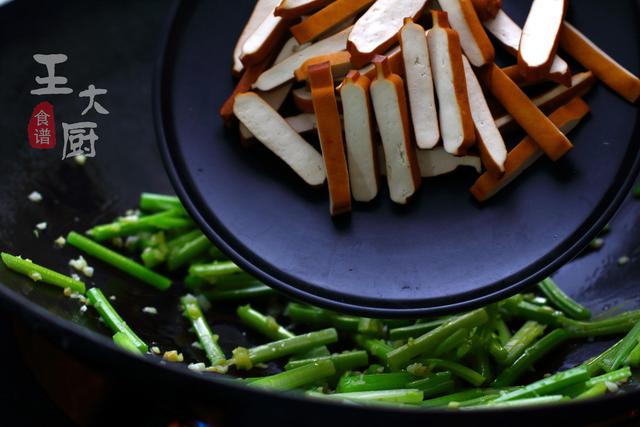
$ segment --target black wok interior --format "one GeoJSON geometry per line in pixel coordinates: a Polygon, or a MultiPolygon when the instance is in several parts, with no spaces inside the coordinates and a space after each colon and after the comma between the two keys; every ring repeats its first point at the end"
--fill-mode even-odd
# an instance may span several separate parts
{"type": "MultiPolygon", "coordinates": [[[[116,1],[89,5],[79,1],[42,3],[41,9],[33,9],[20,0],[0,11],[0,75],[4,84],[0,86],[0,104],[7,106],[0,117],[0,250],[23,255],[62,272],[69,271],[68,261],[79,253],[72,248],[55,249],[53,239],[72,230],[83,231],[95,224],[106,222],[136,205],[140,191],[172,192],[156,147],[151,103],[152,77],[159,41],[173,6],[171,1],[137,2],[116,1]],[[32,82],[24,76],[35,76],[40,70],[27,53],[35,49],[66,52],[70,59],[65,71],[72,85],[98,84],[110,90],[105,102],[112,114],[100,119],[97,157],[78,167],[73,161],[61,161],[57,152],[36,152],[28,147],[23,131],[36,100],[28,93],[32,82]],[[28,13],[32,23],[57,22],[55,36],[49,37],[43,28],[39,33],[19,25],[28,13]],[[90,15],[101,21],[91,23],[80,20],[73,26],[64,25],[69,12],[78,17],[90,15]],[[37,189],[45,199],[38,204],[28,201],[27,195],[37,189]],[[36,222],[47,221],[48,228],[37,238],[33,232],[36,222]],[[157,31],[144,35],[136,30],[140,24],[157,26],[157,31]],[[141,17],[143,23],[124,18],[130,14],[141,17]],[[152,15],[148,8],[158,8],[152,15]]],[[[370,426],[391,422],[420,423],[426,415],[399,409],[349,407],[306,401],[273,393],[250,391],[212,376],[193,374],[184,366],[167,366],[152,358],[143,362],[121,352],[110,343],[109,332],[91,310],[82,315],[79,301],[65,298],[58,288],[37,284],[0,266],[0,301],[3,307],[48,337],[66,351],[74,352],[107,372],[135,372],[129,379],[132,384],[166,384],[175,392],[175,404],[185,404],[197,414],[222,406],[229,412],[228,417],[241,424],[265,419],[286,422],[293,415],[317,414],[306,420],[305,425],[324,425],[328,421],[368,418],[370,426]]],[[[613,220],[602,250],[585,253],[561,269],[555,276],[564,289],[600,317],[622,309],[640,308],[640,201],[628,198],[613,220]],[[616,260],[625,254],[633,260],[629,264],[619,267],[616,260]]],[[[203,360],[203,354],[191,346],[194,339],[178,309],[177,297],[185,291],[180,283],[164,294],[92,259],[96,272],[91,282],[102,288],[107,295],[116,295],[115,307],[143,339],[164,349],[181,349],[188,362],[203,360]],[[159,313],[156,317],[141,312],[143,306],[156,306],[159,313]]],[[[523,425],[549,417],[558,420],[596,419],[614,411],[636,407],[640,393],[633,385],[626,395],[606,398],[588,404],[504,412],[523,425]]],[[[206,314],[213,328],[220,334],[222,347],[228,352],[235,346],[259,343],[261,338],[240,328],[231,316],[236,304],[215,308],[206,314]]],[[[550,370],[572,366],[604,349],[611,341],[601,340],[580,345],[566,345],[545,368],[550,370]]],[[[434,422],[443,421],[453,425],[459,422],[496,420],[496,413],[450,413],[434,411],[429,417],[434,422]]],[[[60,119],[76,120],[82,107],[75,97],[52,99],[60,119]]]]}

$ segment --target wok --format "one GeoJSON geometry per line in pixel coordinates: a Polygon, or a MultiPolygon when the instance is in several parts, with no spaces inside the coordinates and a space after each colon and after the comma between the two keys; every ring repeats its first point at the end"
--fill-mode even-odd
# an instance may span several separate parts
{"type": "MultiPolygon", "coordinates": [[[[0,242],[3,250],[22,254],[60,271],[66,271],[69,258],[78,256],[73,248],[54,249],[53,239],[71,229],[83,231],[95,223],[105,222],[135,205],[140,191],[171,192],[157,152],[151,114],[151,76],[163,20],[172,13],[170,2],[17,2],[0,9],[0,25],[3,60],[11,59],[11,66],[0,66],[3,84],[0,88],[2,142],[0,146],[0,242]],[[25,139],[26,122],[36,101],[29,93],[31,77],[41,71],[29,56],[34,51],[64,51],[72,61],[65,70],[71,82],[98,83],[110,91],[104,103],[112,114],[101,121],[97,156],[82,167],[60,159],[58,153],[31,150],[25,139]],[[35,223],[47,220],[48,228],[37,239],[33,233],[35,223]],[[33,189],[42,193],[45,199],[36,205],[26,198],[33,189]],[[28,15],[31,28],[22,25],[28,15]]],[[[633,387],[624,394],[607,396],[587,402],[520,409],[458,412],[353,406],[304,399],[299,396],[251,389],[224,377],[190,372],[185,365],[161,363],[156,357],[138,358],[117,349],[111,342],[109,331],[90,310],[82,315],[79,302],[63,297],[59,289],[37,284],[0,266],[0,305],[15,318],[22,331],[20,341],[33,365],[60,386],[71,370],[85,376],[81,387],[63,389],[69,396],[91,390],[94,383],[105,392],[93,407],[85,408],[84,424],[100,425],[111,422],[156,425],[155,412],[167,408],[179,418],[211,420],[221,425],[346,425],[356,423],[363,425],[487,424],[506,425],[584,425],[633,415],[640,404],[640,390],[633,387]],[[62,370],[58,355],[62,354],[79,361],[62,370]],[[92,381],[94,373],[103,380],[92,381]]],[[[601,251],[583,255],[561,269],[556,276],[565,289],[597,315],[613,309],[630,309],[640,307],[638,247],[640,240],[640,204],[629,197],[611,223],[612,231],[601,251]],[[635,258],[630,264],[620,268],[615,261],[623,254],[635,258]]],[[[143,339],[166,350],[177,348],[184,352],[187,362],[202,358],[190,344],[194,339],[178,309],[176,297],[183,292],[179,284],[167,293],[159,292],[94,260],[89,261],[97,270],[92,281],[117,299],[113,304],[143,339]],[[141,312],[143,306],[155,306],[160,314],[152,317],[141,312]]],[[[230,314],[232,306],[210,311],[207,316],[213,328],[220,334],[222,347],[228,352],[237,345],[249,345],[260,342],[260,338],[250,333],[245,336],[230,314]]],[[[578,346],[570,344],[559,351],[545,369],[555,369],[573,365],[602,350],[612,342],[604,340],[578,346]]],[[[80,111],[76,98],[55,98],[56,113],[71,118],[80,111]]]]}

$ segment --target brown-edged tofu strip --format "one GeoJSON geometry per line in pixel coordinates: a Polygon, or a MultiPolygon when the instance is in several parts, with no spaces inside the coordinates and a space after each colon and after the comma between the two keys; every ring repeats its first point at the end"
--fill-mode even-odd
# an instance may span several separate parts
{"type": "MultiPolygon", "coordinates": [[[[572,82],[570,87],[559,85],[541,94],[531,98],[532,103],[545,113],[552,111],[565,104],[574,97],[582,97],[594,86],[596,79],[591,71],[586,71],[573,75],[572,82]]],[[[511,115],[507,114],[503,114],[495,119],[496,126],[501,130],[509,129],[513,123],[513,119],[511,115]]]]}
{"type": "Polygon", "coordinates": [[[516,84],[521,87],[525,87],[539,82],[530,82],[526,81],[525,77],[520,74],[517,64],[508,66],[502,67],[502,71],[516,84]]]}
{"type": "Polygon", "coordinates": [[[410,105],[410,110],[417,147],[423,149],[431,149],[439,142],[440,138],[434,87],[425,31],[423,27],[408,19],[399,34],[402,54],[404,62],[405,78],[410,105]]]}
{"type": "Polygon", "coordinates": [[[309,113],[313,114],[314,110],[311,93],[307,87],[297,88],[292,90],[292,96],[293,102],[297,109],[303,113],[309,113]]]}
{"type": "Polygon", "coordinates": [[[410,18],[415,19],[421,15],[428,0],[377,0],[357,21],[348,39],[348,49],[352,56],[352,62],[357,67],[361,67],[370,62],[374,55],[383,53],[396,42],[398,33],[404,24],[404,18],[410,18]]]}
{"type": "Polygon", "coordinates": [[[523,28],[519,46],[518,64],[521,74],[530,81],[542,78],[549,74],[557,50],[559,35],[568,4],[568,0],[534,0],[523,28]]]}
{"type": "Polygon", "coordinates": [[[269,56],[273,49],[274,45],[277,46],[285,34],[287,28],[288,22],[284,19],[273,14],[275,6],[271,14],[269,14],[248,38],[243,45],[240,59],[245,66],[262,62],[269,56]]]}
{"type": "MultiPolygon", "coordinates": [[[[404,62],[402,52],[400,46],[395,46],[383,55],[387,57],[389,66],[392,72],[401,76],[405,74],[404,67],[404,62]]],[[[373,63],[369,63],[363,67],[358,70],[360,74],[365,76],[371,80],[372,80],[376,77],[377,73],[376,67],[373,63]]]]}
{"type": "Polygon", "coordinates": [[[237,96],[234,105],[234,114],[249,130],[257,139],[286,163],[306,182],[312,186],[319,186],[325,181],[325,171],[321,154],[319,153],[297,133],[293,130],[281,116],[259,96],[252,92],[248,92],[237,96]]]}
{"type": "Polygon", "coordinates": [[[275,16],[281,16],[286,19],[295,19],[323,7],[334,0],[281,0],[275,10],[275,16]]]}
{"type": "MultiPolygon", "coordinates": [[[[279,110],[293,87],[293,83],[289,82],[268,91],[257,91],[257,93],[271,105],[274,109],[279,110]]],[[[278,64],[301,49],[302,47],[294,38],[290,38],[285,44],[276,58],[273,64],[278,64]]]]}
{"type": "MultiPolygon", "coordinates": [[[[486,172],[478,178],[470,190],[474,197],[481,202],[489,199],[520,175],[524,171],[544,154],[536,143],[528,135],[515,147],[508,154],[505,166],[505,173],[499,178],[492,174],[486,172]]],[[[549,118],[552,122],[566,134],[574,128],[589,112],[589,106],[580,98],[575,98],[567,104],[561,107],[551,114],[549,118]]]]}
{"type": "Polygon", "coordinates": [[[480,21],[470,0],[438,0],[443,11],[447,12],[448,17],[448,21],[452,29],[458,33],[462,50],[473,66],[478,67],[483,66],[494,61],[495,53],[494,49],[480,21]]]}
{"type": "Polygon", "coordinates": [[[235,99],[239,94],[247,92],[250,90],[252,85],[267,67],[268,61],[267,59],[262,63],[246,67],[241,77],[238,81],[232,93],[221,107],[219,111],[220,115],[227,124],[230,123],[233,116],[233,107],[235,99]]]}
{"type": "Polygon", "coordinates": [[[447,19],[447,12],[432,10],[433,26],[427,33],[428,46],[434,82],[438,99],[438,107],[440,131],[445,149],[450,153],[461,156],[475,141],[475,132],[469,104],[461,50],[458,34],[450,28],[447,19]]]}
{"type": "Polygon", "coordinates": [[[375,198],[379,189],[379,179],[376,148],[374,138],[369,92],[370,84],[370,79],[359,74],[356,70],[349,72],[339,88],[342,102],[344,122],[345,137],[351,192],[354,200],[361,202],[368,202],[375,198]]]}
{"type": "Polygon", "coordinates": [[[560,131],[533,103],[511,79],[495,64],[492,64],[477,70],[477,75],[486,89],[493,94],[514,119],[554,162],[572,148],[572,144],[560,131]]]}
{"type": "Polygon", "coordinates": [[[290,28],[292,34],[300,43],[304,43],[315,40],[337,25],[356,15],[372,4],[376,0],[337,0],[290,28]]]}
{"type": "Polygon", "coordinates": [[[273,13],[280,0],[258,0],[255,4],[253,11],[242,32],[236,43],[233,54],[233,74],[238,77],[243,71],[245,67],[241,60],[243,46],[247,40],[269,15],[273,13]]]}
{"type": "Polygon", "coordinates": [[[287,122],[296,132],[300,134],[304,134],[313,131],[317,129],[317,122],[315,114],[311,113],[302,113],[297,115],[284,118],[287,122]]]}
{"type": "Polygon", "coordinates": [[[476,131],[476,138],[483,163],[486,169],[499,176],[504,172],[504,164],[507,154],[507,150],[503,138],[494,121],[490,110],[485,98],[481,87],[467,58],[463,56],[463,62],[471,112],[476,131]]]}
{"type": "Polygon", "coordinates": [[[334,78],[342,78],[349,72],[352,67],[350,60],[350,53],[345,50],[341,51],[310,58],[306,61],[294,72],[295,78],[298,81],[303,81],[307,80],[307,70],[310,65],[326,62],[330,62],[334,78]]]}
{"type": "Polygon", "coordinates": [[[502,0],[472,0],[473,5],[476,12],[480,20],[484,21],[495,18],[502,6],[502,0]]]}
{"type": "Polygon", "coordinates": [[[342,127],[335,94],[333,77],[331,73],[331,66],[329,62],[311,65],[308,69],[308,79],[311,89],[313,103],[317,121],[319,139],[324,161],[330,198],[330,214],[334,216],[349,212],[351,208],[351,196],[347,163],[342,132],[342,127]]]}
{"type": "MultiPolygon", "coordinates": [[[[287,83],[269,91],[257,91],[256,93],[268,103],[273,108],[278,112],[291,90],[294,83],[287,83]]],[[[290,38],[284,45],[277,56],[274,62],[276,64],[280,62],[299,50],[301,46],[294,38],[290,38]]],[[[240,122],[240,132],[241,138],[245,141],[252,138],[252,136],[248,129],[242,124],[240,122]]]]}
{"type": "Polygon", "coordinates": [[[253,86],[256,89],[265,91],[270,90],[294,79],[294,72],[307,60],[314,57],[338,51],[344,50],[347,42],[347,39],[352,27],[349,27],[344,30],[336,34],[312,44],[300,50],[283,61],[273,66],[262,73],[258,78],[253,86]]]}
{"type": "MultiPolygon", "coordinates": [[[[550,81],[554,81],[548,77],[540,80],[528,80],[520,73],[518,65],[514,64],[509,66],[502,67],[502,71],[515,83],[522,88],[527,87],[544,82],[550,81]]],[[[567,80],[569,81],[564,80],[562,84],[566,86],[570,86],[571,79],[567,80]]]]}
{"type": "Polygon", "coordinates": [[[584,35],[569,23],[564,22],[560,35],[560,46],[564,50],[583,66],[593,72],[596,77],[621,96],[633,103],[637,102],[640,97],[640,79],[627,70],[599,48],[584,35]]]}
{"type": "Polygon", "coordinates": [[[449,153],[442,147],[437,147],[431,150],[417,150],[417,157],[420,170],[421,176],[425,178],[443,175],[451,172],[462,166],[473,167],[479,174],[482,169],[480,157],[474,155],[456,156],[449,153]]]}
{"type": "MultiPolygon", "coordinates": [[[[517,56],[522,33],[522,29],[501,9],[494,19],[484,21],[483,24],[488,31],[497,39],[510,54],[517,56]]],[[[547,78],[561,84],[569,85],[571,77],[571,72],[567,63],[556,54],[549,70],[547,78]]]]}
{"type": "Polygon", "coordinates": [[[376,119],[382,142],[385,158],[387,179],[391,200],[399,204],[406,204],[416,192],[421,184],[420,173],[416,157],[416,151],[411,140],[411,136],[407,102],[405,96],[403,80],[396,74],[391,73],[387,57],[377,56],[373,59],[378,74],[371,84],[370,91],[376,119]]]}
{"type": "MultiPolygon", "coordinates": [[[[429,150],[416,150],[417,161],[419,166],[421,178],[427,178],[434,177],[446,174],[454,171],[459,167],[470,167],[476,170],[479,175],[482,170],[482,163],[480,157],[475,155],[456,156],[448,153],[443,147],[439,146],[429,150]]],[[[380,173],[386,176],[384,151],[378,148],[378,155],[380,167],[380,173]]]]}

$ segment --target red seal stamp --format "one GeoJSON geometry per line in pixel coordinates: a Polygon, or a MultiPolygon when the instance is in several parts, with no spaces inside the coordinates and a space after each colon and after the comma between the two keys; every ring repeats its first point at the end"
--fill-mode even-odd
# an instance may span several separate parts
{"type": "Polygon", "coordinates": [[[45,101],[38,104],[34,109],[29,121],[27,133],[29,141],[31,147],[37,149],[53,149],[56,145],[55,120],[53,106],[50,102],[45,101]]]}

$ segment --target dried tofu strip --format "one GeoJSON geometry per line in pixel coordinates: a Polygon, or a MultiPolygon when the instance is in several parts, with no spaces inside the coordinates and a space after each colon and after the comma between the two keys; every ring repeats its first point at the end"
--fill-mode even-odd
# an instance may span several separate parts
{"type": "Polygon", "coordinates": [[[431,149],[439,142],[440,137],[433,80],[425,31],[423,27],[408,20],[400,32],[401,49],[404,62],[405,77],[410,105],[411,117],[417,146],[422,149],[431,149]]]}
{"type": "MultiPolygon", "coordinates": [[[[277,111],[279,110],[291,91],[293,84],[291,83],[287,83],[269,91],[257,91],[256,93],[268,103],[271,107],[277,111]]],[[[300,49],[301,45],[293,38],[290,38],[284,45],[275,60],[275,64],[279,63],[300,49]]],[[[243,140],[251,139],[253,135],[250,132],[243,124],[240,124],[240,135],[243,140]]]]}
{"type": "Polygon", "coordinates": [[[521,74],[529,80],[544,78],[549,72],[558,46],[559,35],[568,4],[568,0],[534,0],[523,28],[519,47],[518,64],[521,74]]]}
{"type": "MultiPolygon", "coordinates": [[[[527,136],[515,147],[508,154],[505,166],[505,173],[499,178],[490,173],[485,173],[481,176],[478,179],[470,189],[471,192],[478,201],[485,201],[493,196],[516,178],[544,154],[530,136],[527,136]]],[[[581,98],[575,98],[571,101],[558,109],[549,116],[549,119],[566,134],[574,128],[589,112],[589,107],[581,98]]]]}
{"type": "MultiPolygon", "coordinates": [[[[501,43],[510,54],[517,56],[522,33],[522,29],[501,9],[494,19],[484,21],[483,24],[488,31],[501,43]]],[[[569,85],[571,77],[571,72],[567,63],[557,55],[555,55],[548,73],[548,78],[561,84],[569,85]]]]}
{"type": "MultiPolygon", "coordinates": [[[[509,66],[502,67],[502,71],[516,84],[521,87],[526,87],[530,85],[538,83],[539,82],[533,81],[527,81],[524,76],[521,75],[517,64],[509,66]]],[[[544,81],[546,80],[541,80],[544,81]]]]}
{"type": "Polygon", "coordinates": [[[469,104],[461,50],[457,33],[449,27],[446,12],[432,11],[433,21],[433,26],[427,33],[427,38],[434,82],[438,99],[438,107],[440,131],[445,149],[452,154],[461,155],[475,142],[475,132],[469,104]]]}
{"type": "Polygon", "coordinates": [[[397,35],[404,23],[405,18],[415,19],[420,16],[428,0],[377,0],[357,21],[348,39],[348,49],[352,55],[352,62],[358,67],[363,66],[372,59],[374,55],[382,53],[388,49],[395,43],[397,35]]]}
{"type": "Polygon", "coordinates": [[[219,111],[220,115],[227,124],[230,122],[233,117],[233,107],[235,99],[238,95],[249,91],[252,85],[263,72],[266,69],[268,62],[264,61],[263,63],[253,65],[246,67],[241,77],[237,83],[232,93],[221,107],[219,111]]]}
{"type": "Polygon", "coordinates": [[[494,49],[480,21],[470,0],[439,0],[440,7],[448,14],[448,20],[452,29],[454,29],[459,35],[461,47],[464,53],[474,67],[484,66],[489,63],[493,62],[495,54],[494,49]]]}
{"type": "MultiPolygon", "coordinates": [[[[402,52],[400,46],[395,46],[395,47],[386,52],[383,56],[387,57],[389,66],[392,72],[401,76],[405,74],[404,69],[404,62],[402,52]]],[[[377,71],[375,65],[370,63],[363,67],[358,70],[360,74],[365,76],[371,80],[375,78],[377,74],[377,71]]]]}
{"type": "MultiPolygon", "coordinates": [[[[440,146],[433,149],[427,150],[416,150],[417,161],[419,166],[421,178],[428,178],[444,175],[454,171],[460,167],[470,167],[476,170],[479,175],[482,170],[482,162],[479,156],[474,155],[456,156],[447,152],[443,147],[440,146]]],[[[381,175],[386,175],[384,151],[382,149],[378,149],[380,168],[381,175]]]]}
{"type": "Polygon", "coordinates": [[[504,172],[504,165],[507,154],[507,150],[503,138],[494,121],[490,110],[485,99],[482,89],[467,58],[463,56],[463,62],[471,112],[476,130],[476,135],[481,157],[486,168],[488,170],[499,176],[504,172]]]}
{"type": "Polygon", "coordinates": [[[310,65],[312,65],[324,62],[329,62],[331,65],[334,78],[342,78],[349,72],[352,67],[352,65],[350,61],[351,57],[350,53],[345,50],[341,51],[319,56],[306,60],[294,73],[296,81],[303,81],[307,80],[308,73],[307,70],[310,65]]]}
{"type": "Polygon", "coordinates": [[[254,84],[254,88],[265,91],[270,90],[294,79],[294,72],[307,60],[314,57],[338,51],[344,50],[352,27],[349,27],[341,32],[312,44],[307,47],[302,49],[280,63],[275,65],[262,73],[254,84]]]}
{"type": "Polygon", "coordinates": [[[511,79],[494,63],[478,70],[478,76],[484,87],[492,93],[520,126],[536,141],[544,152],[554,161],[561,157],[572,148],[572,144],[558,129],[533,103],[511,79]]]}
{"type": "Polygon", "coordinates": [[[369,92],[370,80],[356,71],[351,71],[339,87],[342,102],[344,121],[345,137],[351,192],[355,201],[366,202],[373,200],[379,192],[379,179],[376,149],[374,138],[369,92]]]}
{"type": "Polygon", "coordinates": [[[281,0],[275,10],[275,15],[284,17],[286,19],[295,19],[321,8],[333,1],[334,0],[281,0]]]}
{"type": "Polygon", "coordinates": [[[234,114],[249,130],[263,144],[291,167],[304,181],[313,186],[320,186],[325,181],[325,171],[322,156],[297,133],[293,130],[281,116],[261,98],[254,93],[249,92],[237,96],[234,105],[234,114]]]}
{"type": "Polygon", "coordinates": [[[417,157],[420,170],[422,177],[433,177],[443,175],[451,172],[455,170],[459,167],[473,167],[479,174],[482,170],[480,157],[471,155],[459,156],[455,156],[449,153],[442,147],[436,147],[435,149],[429,150],[417,150],[417,157]]]}
{"type": "Polygon", "coordinates": [[[245,42],[242,48],[242,53],[240,59],[245,66],[259,63],[265,60],[270,54],[274,45],[277,45],[282,36],[284,36],[287,26],[287,21],[280,17],[274,15],[272,9],[272,13],[266,17],[245,42]]]}
{"type": "Polygon", "coordinates": [[[269,15],[273,13],[280,0],[258,0],[255,5],[253,11],[242,32],[236,43],[233,54],[233,73],[237,76],[241,74],[245,67],[241,60],[243,46],[247,40],[269,15]]]}
{"type": "Polygon", "coordinates": [[[571,85],[571,73],[568,74],[569,78],[568,80],[563,78],[560,82],[557,78],[553,78],[549,75],[542,79],[538,80],[528,80],[520,73],[519,68],[517,64],[508,66],[502,67],[502,71],[515,83],[520,87],[523,88],[549,81],[554,81],[558,83],[562,84],[568,87],[571,85]]]}
{"type": "Polygon", "coordinates": [[[297,133],[302,134],[306,133],[311,132],[317,129],[317,124],[316,115],[311,113],[302,113],[297,115],[284,118],[286,121],[297,133]]]}
{"type": "Polygon", "coordinates": [[[565,22],[561,31],[560,38],[560,46],[577,61],[586,68],[594,73],[596,77],[621,96],[633,103],[637,102],[640,97],[640,79],[627,70],[599,48],[584,35],[569,23],[565,22]]]}
{"type": "Polygon", "coordinates": [[[344,147],[341,123],[335,94],[333,77],[331,73],[331,66],[328,61],[310,66],[308,71],[313,103],[317,118],[318,133],[324,161],[330,198],[330,214],[334,216],[349,212],[351,208],[351,196],[347,163],[344,147]]]}
{"type": "Polygon", "coordinates": [[[498,13],[501,9],[502,5],[502,0],[472,0],[473,5],[476,12],[480,20],[483,21],[489,20],[495,18],[498,13]]]}
{"type": "MultiPolygon", "coordinates": [[[[592,88],[596,81],[595,77],[591,71],[586,71],[577,74],[572,77],[571,87],[567,87],[563,85],[559,85],[531,99],[534,105],[544,112],[553,110],[566,103],[571,99],[575,97],[579,97],[583,96],[592,88]]],[[[507,113],[495,119],[496,126],[500,129],[505,129],[513,123],[513,117],[507,113]]]]}
{"type": "Polygon", "coordinates": [[[295,25],[290,28],[292,35],[301,43],[306,43],[314,40],[326,33],[337,25],[356,15],[372,4],[376,0],[337,0],[307,18],[300,23],[295,25]]]}
{"type": "Polygon", "coordinates": [[[301,88],[297,88],[292,91],[292,97],[294,104],[301,112],[306,113],[314,113],[312,98],[310,90],[306,86],[301,88]]]}
{"type": "Polygon", "coordinates": [[[404,85],[402,79],[391,71],[386,57],[378,56],[373,60],[377,70],[377,75],[370,88],[371,97],[386,159],[387,180],[392,201],[399,204],[406,204],[418,189],[421,183],[419,170],[416,157],[415,148],[412,144],[407,104],[404,92],[404,85]]]}

